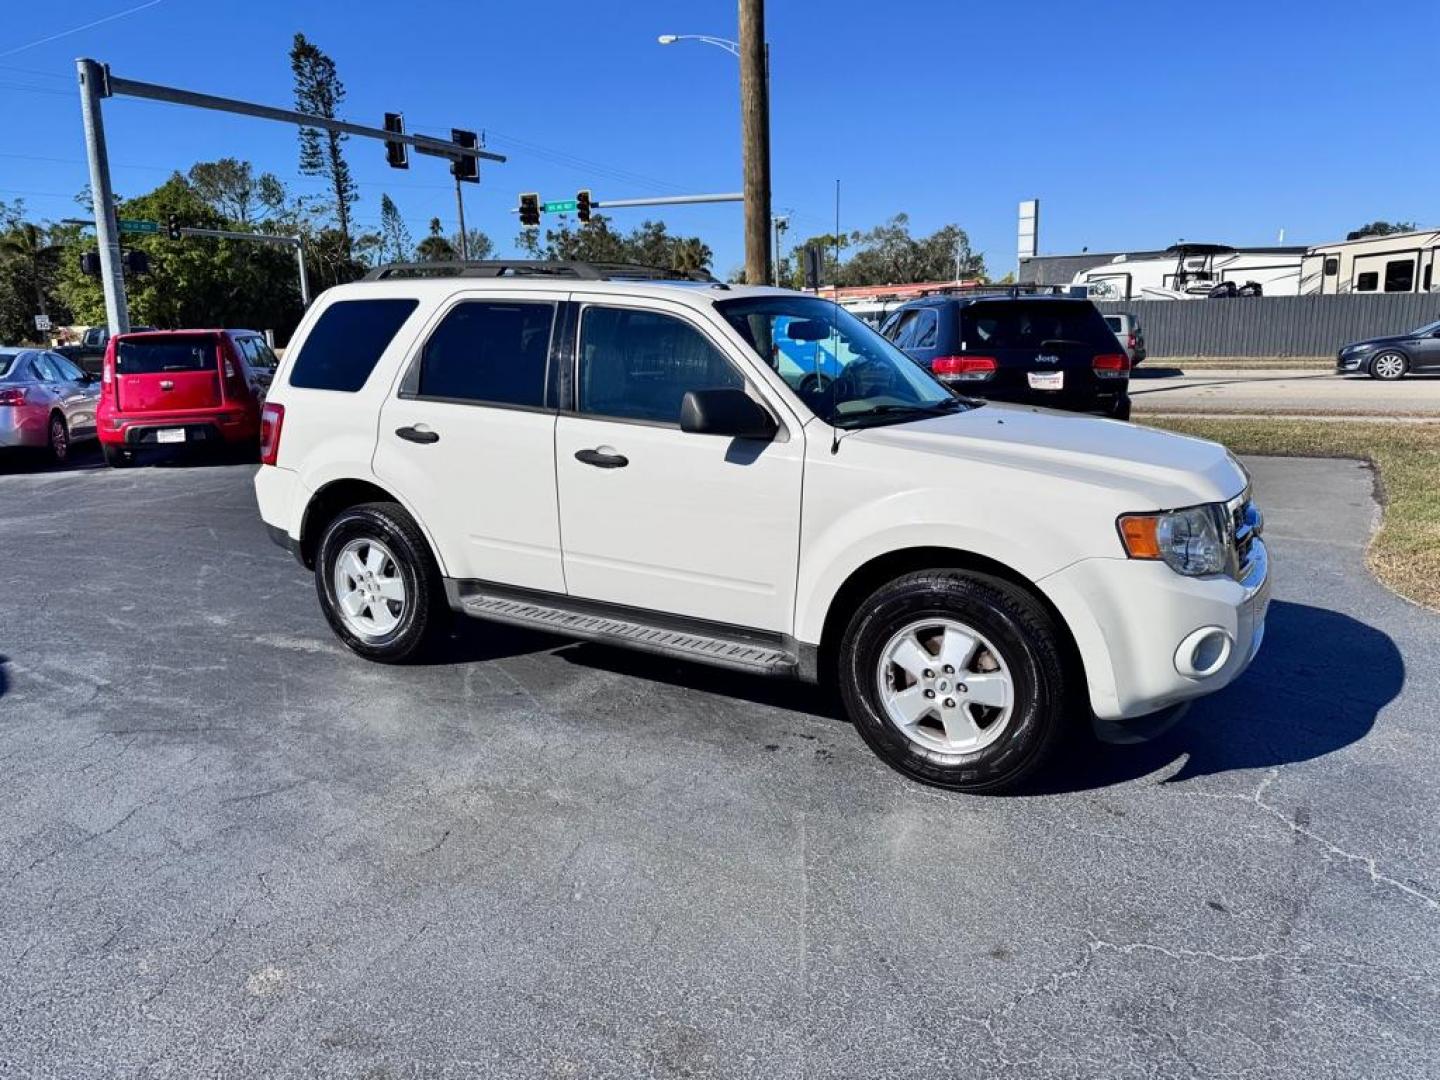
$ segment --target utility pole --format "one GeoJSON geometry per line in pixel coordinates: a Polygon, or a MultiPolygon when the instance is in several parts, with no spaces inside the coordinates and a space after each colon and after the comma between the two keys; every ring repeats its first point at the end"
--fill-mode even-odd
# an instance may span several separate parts
{"type": "Polygon", "coordinates": [[[764,20],[764,0],[739,0],[739,50],[743,153],[746,279],[750,284],[764,284],[771,280],[769,229],[770,217],[769,103],[764,20]]]}
{"type": "Polygon", "coordinates": [[[81,93],[82,112],[90,177],[90,182],[108,327],[112,335],[129,331],[128,305],[124,287],[118,224],[114,207],[107,150],[100,101],[108,92],[105,69],[94,60],[80,59],[76,64],[81,93]]]}

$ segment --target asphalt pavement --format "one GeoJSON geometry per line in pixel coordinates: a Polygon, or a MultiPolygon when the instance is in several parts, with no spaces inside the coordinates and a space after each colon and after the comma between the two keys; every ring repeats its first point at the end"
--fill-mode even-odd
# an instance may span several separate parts
{"type": "Polygon", "coordinates": [[[1023,797],[965,797],[922,787],[886,769],[816,691],[478,624],[462,625],[437,663],[396,669],[367,664],[339,647],[318,611],[310,577],[264,536],[244,467],[178,467],[0,475],[0,1075],[23,1077],[1107,1077],[1433,1077],[1440,1074],[1440,789],[1433,764],[1440,713],[1440,618],[1388,594],[1363,569],[1364,546],[1376,519],[1370,472],[1354,462],[1252,459],[1278,577],[1266,644],[1251,671],[1153,745],[1077,750],[1044,788],[1023,797]]]}
{"type": "Polygon", "coordinates": [[[1410,376],[1396,382],[1381,382],[1365,376],[1340,375],[1327,371],[1284,369],[1197,369],[1189,373],[1166,365],[1163,360],[1147,361],[1136,370],[1129,386],[1135,412],[1238,413],[1327,413],[1364,416],[1411,416],[1440,417],[1440,376],[1410,376]]]}

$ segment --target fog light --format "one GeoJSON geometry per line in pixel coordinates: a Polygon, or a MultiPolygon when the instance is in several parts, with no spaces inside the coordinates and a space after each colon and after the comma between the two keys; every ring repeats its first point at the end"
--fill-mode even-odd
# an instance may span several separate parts
{"type": "Polygon", "coordinates": [[[1180,643],[1175,655],[1176,670],[1185,677],[1198,679],[1212,676],[1224,667],[1230,656],[1233,646],[1233,640],[1227,632],[1217,627],[1205,627],[1193,632],[1180,643]]]}

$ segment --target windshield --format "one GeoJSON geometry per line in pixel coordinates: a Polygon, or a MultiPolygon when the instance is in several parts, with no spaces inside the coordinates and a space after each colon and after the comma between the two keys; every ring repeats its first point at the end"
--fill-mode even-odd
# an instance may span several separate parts
{"type": "Polygon", "coordinates": [[[1433,335],[1440,335],[1440,319],[1433,322],[1423,325],[1410,332],[1410,336],[1417,337],[1421,337],[1433,335]]]}
{"type": "Polygon", "coordinates": [[[964,403],[867,324],[830,301],[808,296],[778,294],[716,303],[715,307],[766,363],[772,367],[816,416],[838,427],[850,427],[899,421],[965,408],[964,403]]]}

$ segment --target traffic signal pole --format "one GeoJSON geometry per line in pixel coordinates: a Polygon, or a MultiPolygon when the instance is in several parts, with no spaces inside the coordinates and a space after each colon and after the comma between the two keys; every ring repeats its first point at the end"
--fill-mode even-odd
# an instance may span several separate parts
{"type": "Polygon", "coordinates": [[[80,89],[83,121],[107,322],[111,334],[126,333],[130,328],[127,299],[124,285],[118,224],[115,212],[100,98],[106,95],[104,87],[105,73],[100,64],[90,59],[79,59],[76,65],[80,89]]]}
{"type": "MultiPolygon", "coordinates": [[[[473,133],[454,131],[455,136],[469,136],[469,144],[363,125],[305,113],[112,76],[107,65],[86,57],[76,60],[107,316],[111,333],[127,332],[130,325],[121,265],[119,235],[110,180],[101,104],[103,97],[128,96],[288,123],[304,128],[317,129],[414,147],[418,152],[450,159],[454,164],[475,172],[480,159],[504,163],[507,157],[477,148],[473,133]]],[[[456,171],[457,179],[469,179],[456,171]]]]}

